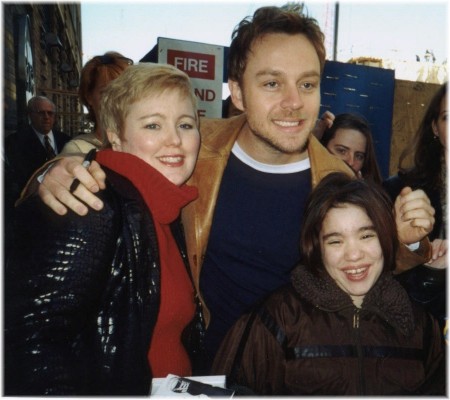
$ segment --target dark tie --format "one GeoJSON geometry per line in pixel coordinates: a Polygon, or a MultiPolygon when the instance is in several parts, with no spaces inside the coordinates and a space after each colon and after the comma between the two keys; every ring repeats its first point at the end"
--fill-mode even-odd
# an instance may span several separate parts
{"type": "Polygon", "coordinates": [[[56,155],[56,154],[50,143],[49,139],[47,135],[45,135],[44,138],[45,147],[47,154],[47,158],[48,160],[53,159],[56,155]]]}

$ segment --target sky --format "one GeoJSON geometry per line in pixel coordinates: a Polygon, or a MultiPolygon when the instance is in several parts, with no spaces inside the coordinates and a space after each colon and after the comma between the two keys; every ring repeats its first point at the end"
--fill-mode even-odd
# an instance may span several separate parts
{"type": "MultiPolygon", "coordinates": [[[[224,1],[210,0],[206,2],[164,0],[166,1],[125,2],[81,1],[83,62],[88,61],[92,57],[110,50],[118,51],[137,62],[157,44],[157,37],[164,37],[218,45],[229,46],[232,31],[239,21],[264,5],[283,5],[287,1],[224,1]]],[[[448,45],[448,1],[436,1],[410,2],[377,1],[339,2],[338,36],[337,41],[338,51],[336,60],[344,62],[353,57],[378,57],[414,61],[417,53],[421,58],[427,49],[432,50],[439,64],[447,59],[448,45]]],[[[335,2],[315,1],[304,1],[309,15],[318,20],[319,24],[325,32],[331,49],[334,38],[332,25],[335,2]]],[[[328,59],[332,59],[332,51],[328,51],[328,59]]]]}

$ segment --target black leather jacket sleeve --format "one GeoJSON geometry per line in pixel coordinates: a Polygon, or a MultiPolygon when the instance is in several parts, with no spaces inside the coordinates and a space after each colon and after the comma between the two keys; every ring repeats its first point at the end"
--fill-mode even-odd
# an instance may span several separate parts
{"type": "Polygon", "coordinates": [[[117,219],[112,218],[113,210],[107,206],[100,212],[90,212],[85,218],[72,214],[61,217],[53,213],[38,198],[31,198],[18,209],[20,231],[18,237],[20,241],[17,251],[7,260],[5,268],[5,347],[5,364],[4,387],[6,395],[23,395],[80,394],[79,390],[95,377],[89,376],[89,364],[96,361],[89,359],[89,342],[82,339],[84,334],[94,322],[89,317],[100,301],[111,263],[108,258],[113,256],[117,238],[117,219]]]}

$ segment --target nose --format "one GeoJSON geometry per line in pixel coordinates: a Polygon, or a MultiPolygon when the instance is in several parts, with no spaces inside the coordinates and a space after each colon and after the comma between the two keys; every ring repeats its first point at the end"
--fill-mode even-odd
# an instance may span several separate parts
{"type": "Polygon", "coordinates": [[[348,153],[346,157],[345,161],[350,167],[354,167],[355,159],[354,154],[350,153],[348,153]]]}
{"type": "Polygon", "coordinates": [[[174,128],[170,128],[166,131],[165,140],[166,144],[169,146],[178,146],[182,143],[181,137],[181,133],[178,131],[177,127],[172,127],[174,128]]]}
{"type": "Polygon", "coordinates": [[[363,254],[363,253],[358,245],[355,241],[351,241],[346,245],[345,250],[345,258],[350,261],[356,261],[362,258],[363,254]]]}
{"type": "Polygon", "coordinates": [[[289,85],[287,86],[286,86],[283,92],[283,98],[281,103],[281,107],[284,109],[289,109],[293,110],[301,108],[303,105],[303,101],[302,96],[300,90],[297,85],[289,85]]]}

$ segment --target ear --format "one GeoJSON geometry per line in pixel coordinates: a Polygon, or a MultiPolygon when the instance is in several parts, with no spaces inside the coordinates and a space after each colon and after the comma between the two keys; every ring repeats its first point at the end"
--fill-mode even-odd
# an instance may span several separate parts
{"type": "Polygon", "coordinates": [[[113,150],[116,151],[120,151],[122,150],[121,141],[119,135],[115,132],[114,132],[107,130],[106,132],[108,140],[111,144],[113,150]]]}
{"type": "Polygon", "coordinates": [[[242,111],[245,111],[245,109],[243,101],[242,91],[240,86],[238,82],[233,80],[228,80],[228,85],[230,92],[231,99],[233,103],[236,108],[242,111]]]}
{"type": "Polygon", "coordinates": [[[432,128],[433,132],[436,137],[439,137],[439,134],[437,125],[435,121],[433,119],[432,124],[432,128]]]}

